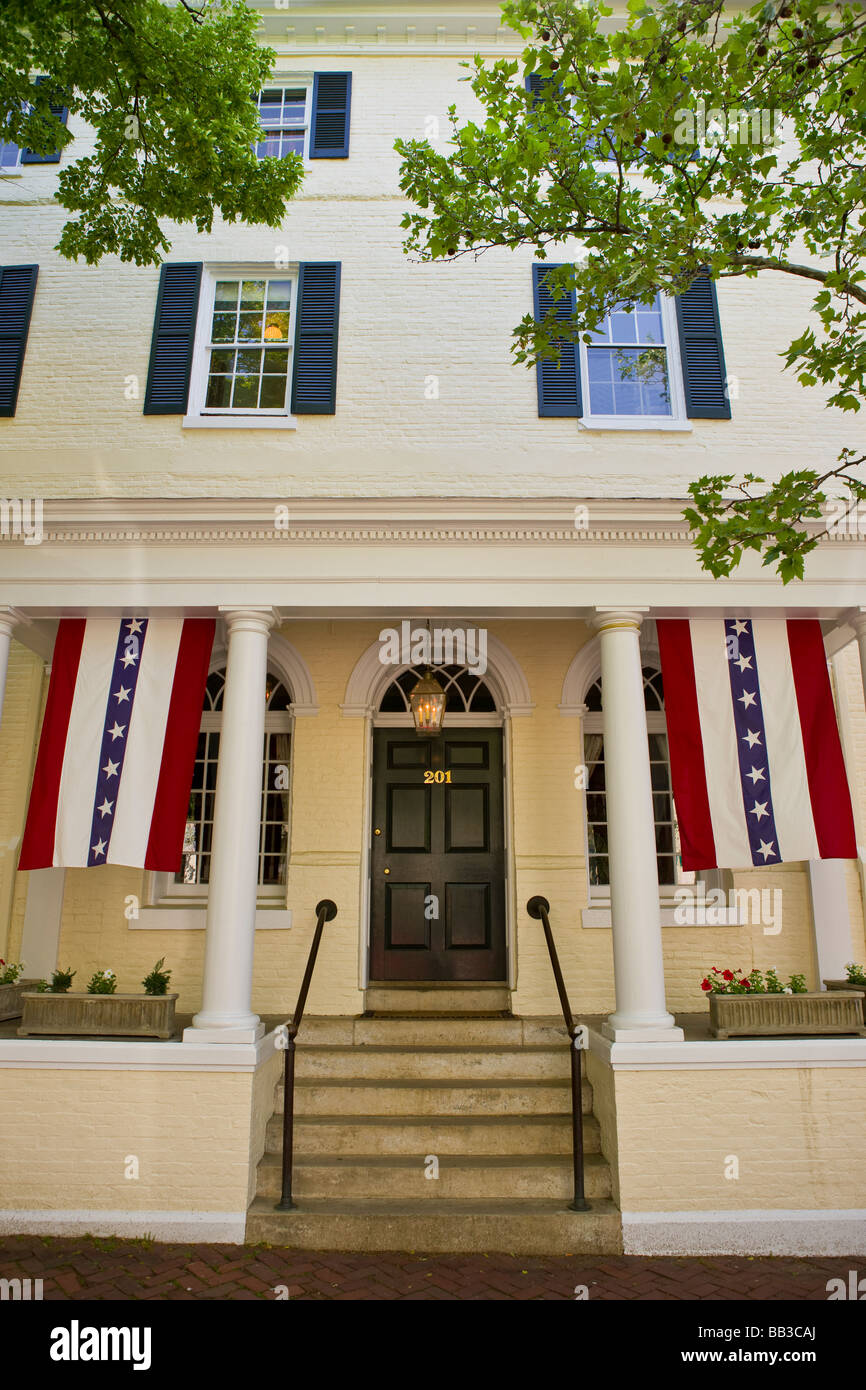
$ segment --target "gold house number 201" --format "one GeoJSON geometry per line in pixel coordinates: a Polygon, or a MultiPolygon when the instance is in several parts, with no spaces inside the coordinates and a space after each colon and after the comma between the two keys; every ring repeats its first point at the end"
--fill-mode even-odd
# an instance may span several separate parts
{"type": "Polygon", "coordinates": [[[424,784],[432,784],[451,783],[452,776],[450,771],[436,770],[426,770],[424,773],[424,784]]]}

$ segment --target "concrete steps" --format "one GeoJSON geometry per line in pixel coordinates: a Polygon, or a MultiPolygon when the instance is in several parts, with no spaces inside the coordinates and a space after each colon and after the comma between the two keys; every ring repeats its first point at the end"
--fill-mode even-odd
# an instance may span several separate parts
{"type": "MultiPolygon", "coordinates": [[[[615,1253],[621,1250],[621,1223],[611,1199],[611,1172],[601,1152],[601,1131],[592,1111],[592,1089],[582,1080],[588,1212],[574,1213],[567,1208],[573,1194],[570,1066],[567,1034],[558,1019],[517,1019],[492,1009],[485,1015],[438,1017],[433,1009],[351,1018],[308,1018],[299,1033],[296,1057],[293,1211],[274,1211],[281,1189],[283,1086],[279,1082],[257,1177],[257,1194],[248,1213],[246,1238],[295,1248],[349,1250],[504,1251],[528,1253],[615,1253]]],[[[417,1004],[420,990],[400,996],[417,1004]]],[[[490,989],[487,1001],[502,1002],[490,989]]],[[[431,990],[441,1002],[442,988],[431,990]]]]}
{"type": "MultiPolygon", "coordinates": [[[[354,1197],[428,1202],[445,1199],[478,1201],[502,1199],[558,1199],[567,1203],[573,1197],[573,1170],[570,1150],[567,1154],[544,1153],[514,1156],[450,1154],[439,1161],[438,1177],[425,1176],[432,1168],[416,1155],[296,1155],[293,1176],[293,1193],[297,1202],[328,1197],[342,1199],[354,1197]]],[[[585,1185],[588,1198],[609,1198],[612,1192],[609,1166],[599,1153],[586,1154],[585,1185]]],[[[258,1195],[277,1201],[281,1193],[281,1153],[268,1153],[259,1166],[258,1195]]]]}
{"type": "Polygon", "coordinates": [[[420,984],[415,981],[385,984],[370,984],[365,991],[365,1011],[369,1014],[437,1014],[441,1015],[510,1013],[510,991],[506,984],[488,983],[420,984]]]}
{"type": "MultiPolygon", "coordinates": [[[[296,1112],[294,1124],[294,1154],[391,1154],[425,1156],[432,1153],[441,1158],[448,1154],[504,1155],[510,1154],[571,1153],[571,1119],[565,1115],[482,1116],[469,1118],[450,1116],[366,1116],[362,1117],[300,1116],[296,1112]]],[[[267,1124],[265,1153],[282,1153],[282,1118],[275,1116],[267,1124]]],[[[598,1123],[593,1116],[587,1116],[584,1123],[584,1145],[586,1152],[600,1152],[600,1136],[598,1123]]]]}
{"type": "Polygon", "coordinates": [[[307,1200],[296,1212],[276,1213],[271,1199],[257,1196],[247,1214],[247,1241],[294,1248],[345,1251],[422,1251],[430,1253],[478,1252],[504,1252],[537,1255],[622,1253],[620,1212],[610,1201],[599,1200],[586,1212],[572,1213],[562,1201],[465,1202],[440,1200],[433,1202],[307,1200]]]}

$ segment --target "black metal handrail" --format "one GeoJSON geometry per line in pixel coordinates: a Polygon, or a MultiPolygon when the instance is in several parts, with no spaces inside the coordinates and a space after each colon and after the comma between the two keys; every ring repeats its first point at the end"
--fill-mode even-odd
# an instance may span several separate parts
{"type": "Polygon", "coordinates": [[[527,911],[533,919],[541,920],[549,953],[569,1040],[571,1067],[573,1157],[574,1197],[569,1209],[576,1211],[585,1211],[591,1209],[584,1192],[584,1169],[581,1070],[579,1040],[581,1029],[574,1021],[549,921],[550,905],[544,897],[536,895],[527,902],[527,911]]]}
{"type": "Polygon", "coordinates": [[[323,899],[316,905],[316,925],[296,1006],[291,1020],[282,1027],[281,1037],[285,1038],[284,1088],[283,1105],[282,1196],[274,1209],[284,1211],[294,1209],[296,1205],[292,1198],[294,1100],[295,1038],[300,1027],[325,922],[333,920],[337,914],[337,908],[333,900],[323,899]]]}

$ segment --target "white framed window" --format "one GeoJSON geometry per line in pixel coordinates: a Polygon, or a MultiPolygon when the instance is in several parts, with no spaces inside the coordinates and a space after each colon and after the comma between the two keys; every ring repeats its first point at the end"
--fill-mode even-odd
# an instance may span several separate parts
{"type": "MultiPolygon", "coordinates": [[[[180,866],[175,874],[153,873],[149,896],[151,904],[206,900],[210,880],[214,810],[226,669],[212,671],[207,681],[180,866]]],[[[262,793],[259,832],[257,895],[260,901],[285,899],[290,827],[292,696],[285,682],[271,673],[267,674],[265,724],[262,766],[262,793]]]]}
{"type": "Polygon", "coordinates": [[[255,147],[257,158],[281,158],[292,152],[307,158],[309,149],[311,86],[309,81],[278,78],[258,95],[257,101],[262,137],[255,147]]]}
{"type": "Polygon", "coordinates": [[[199,423],[210,417],[252,417],[285,422],[289,413],[298,275],[297,265],[278,270],[256,266],[207,267],[202,279],[187,423],[199,423]]]}
{"type": "MultiPolygon", "coordinates": [[[[680,844],[673,800],[662,677],[660,669],[652,664],[642,667],[653,804],[659,889],[661,898],[672,898],[675,888],[695,881],[695,871],[683,871],[680,844]]],[[[583,720],[584,762],[586,769],[586,853],[589,884],[589,902],[610,902],[610,883],[601,678],[588,689],[585,699],[587,712],[583,720]]]]}
{"type": "Polygon", "coordinates": [[[688,429],[679,348],[675,303],[670,297],[659,294],[648,305],[614,306],[585,342],[579,343],[584,426],[606,428],[647,428],[688,429]]]}

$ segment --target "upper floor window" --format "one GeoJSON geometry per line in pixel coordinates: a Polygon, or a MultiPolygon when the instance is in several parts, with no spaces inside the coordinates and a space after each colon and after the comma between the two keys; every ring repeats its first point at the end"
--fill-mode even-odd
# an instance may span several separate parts
{"type": "Polygon", "coordinates": [[[266,89],[260,93],[257,103],[263,138],[256,145],[257,158],[275,157],[279,158],[291,153],[306,156],[308,149],[309,114],[308,110],[310,91],[308,86],[301,84],[287,86],[278,85],[266,89]]]}
{"type": "Polygon", "coordinates": [[[615,306],[591,335],[591,342],[580,344],[584,357],[588,399],[584,404],[588,415],[604,417],[642,416],[674,416],[680,401],[675,400],[669,359],[671,334],[667,332],[661,295],[657,295],[650,305],[615,306]]]}
{"type": "Polygon", "coordinates": [[[203,347],[206,382],[203,406],[204,412],[286,413],[292,346],[292,326],[296,278],[287,274],[275,276],[208,277],[203,286],[203,308],[207,330],[203,347]]]}

